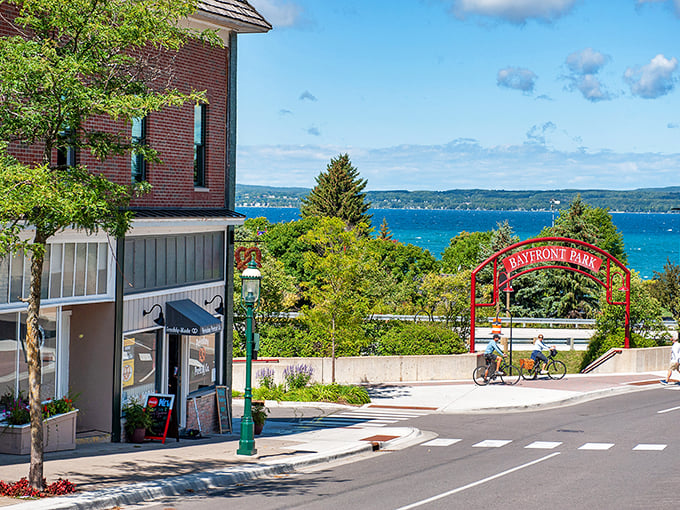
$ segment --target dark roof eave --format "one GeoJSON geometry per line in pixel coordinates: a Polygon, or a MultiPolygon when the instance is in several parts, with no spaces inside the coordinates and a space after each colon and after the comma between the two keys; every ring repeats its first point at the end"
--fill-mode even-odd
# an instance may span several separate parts
{"type": "Polygon", "coordinates": [[[246,219],[245,215],[226,208],[153,208],[131,207],[127,209],[135,214],[136,218],[176,219],[179,218],[215,218],[238,219],[246,219]]]}

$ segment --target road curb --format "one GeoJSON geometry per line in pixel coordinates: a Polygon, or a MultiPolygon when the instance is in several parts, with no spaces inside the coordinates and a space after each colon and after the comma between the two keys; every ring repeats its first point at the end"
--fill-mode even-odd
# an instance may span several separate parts
{"type": "Polygon", "coordinates": [[[48,498],[6,506],[1,510],[103,510],[122,505],[130,505],[169,496],[177,496],[189,491],[195,493],[209,489],[218,489],[234,484],[280,474],[289,473],[301,468],[342,459],[351,456],[370,452],[374,449],[372,444],[368,443],[339,449],[329,452],[304,455],[290,461],[252,464],[240,464],[224,470],[203,472],[135,484],[79,494],[54,498],[48,498]]]}

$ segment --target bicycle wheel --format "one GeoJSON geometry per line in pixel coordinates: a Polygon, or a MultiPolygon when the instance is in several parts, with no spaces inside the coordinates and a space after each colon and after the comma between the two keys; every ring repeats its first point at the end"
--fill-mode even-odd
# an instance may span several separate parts
{"type": "Polygon", "coordinates": [[[533,380],[537,378],[537,373],[535,369],[534,368],[526,370],[527,369],[522,368],[521,371],[522,378],[525,380],[533,380]]]}
{"type": "Polygon", "coordinates": [[[566,365],[562,362],[558,360],[552,360],[548,365],[547,369],[549,378],[558,380],[563,378],[566,373],[566,365]]]}
{"type": "Polygon", "coordinates": [[[508,365],[501,367],[505,373],[504,375],[500,376],[502,382],[512,385],[517,384],[521,378],[522,370],[518,367],[514,365],[508,365]]]}
{"type": "Polygon", "coordinates": [[[487,366],[478,366],[473,372],[473,379],[475,383],[480,386],[484,386],[488,384],[489,381],[485,377],[487,366]]]}

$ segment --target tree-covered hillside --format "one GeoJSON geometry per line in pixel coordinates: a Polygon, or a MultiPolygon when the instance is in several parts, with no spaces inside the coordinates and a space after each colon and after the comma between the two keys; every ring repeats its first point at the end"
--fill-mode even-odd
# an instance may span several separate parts
{"type": "MultiPolygon", "coordinates": [[[[606,208],[612,211],[643,212],[667,212],[674,208],[680,207],[680,186],[627,190],[533,190],[515,191],[475,189],[439,191],[366,191],[366,200],[375,208],[448,209],[517,210],[539,210],[566,209],[579,193],[583,200],[594,207],[606,208]]],[[[244,185],[236,185],[236,204],[241,206],[286,207],[300,207],[302,198],[311,191],[305,188],[290,188],[244,185]]]]}

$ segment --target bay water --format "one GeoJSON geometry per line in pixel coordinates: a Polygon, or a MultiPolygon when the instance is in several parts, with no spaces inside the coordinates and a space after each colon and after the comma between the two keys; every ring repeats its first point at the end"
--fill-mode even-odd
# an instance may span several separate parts
{"type": "MultiPolygon", "coordinates": [[[[371,209],[373,227],[377,233],[384,218],[394,239],[406,244],[412,244],[428,250],[439,259],[453,237],[464,231],[471,232],[492,230],[506,220],[521,240],[537,237],[543,227],[551,225],[558,213],[547,211],[492,211],[456,210],[371,209]]],[[[638,272],[645,279],[653,278],[655,272],[661,272],[668,258],[675,264],[680,264],[680,214],[670,213],[634,213],[616,212],[612,214],[613,223],[623,235],[625,249],[628,259],[628,267],[638,272]]],[[[265,217],[272,223],[285,222],[300,219],[299,208],[238,207],[236,211],[245,214],[248,218],[265,217]]]]}

